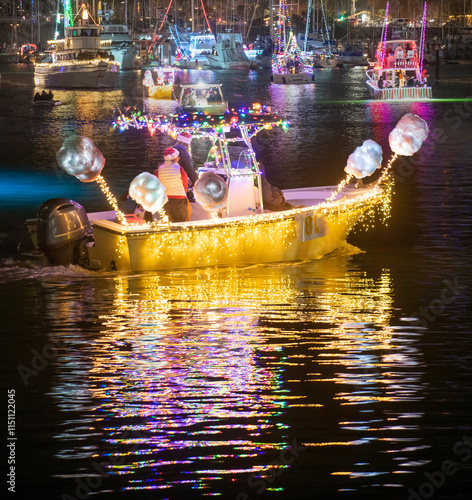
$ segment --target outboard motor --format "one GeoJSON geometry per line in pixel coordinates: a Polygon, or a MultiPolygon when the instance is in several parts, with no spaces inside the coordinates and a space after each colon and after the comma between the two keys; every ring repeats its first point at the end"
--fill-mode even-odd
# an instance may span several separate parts
{"type": "Polygon", "coordinates": [[[38,246],[44,253],[52,265],[60,265],[67,266],[71,264],[87,267],[88,263],[87,243],[93,242],[93,234],[89,219],[84,208],[78,203],[72,200],[63,198],[55,198],[48,200],[42,204],[38,212],[38,246]]]}

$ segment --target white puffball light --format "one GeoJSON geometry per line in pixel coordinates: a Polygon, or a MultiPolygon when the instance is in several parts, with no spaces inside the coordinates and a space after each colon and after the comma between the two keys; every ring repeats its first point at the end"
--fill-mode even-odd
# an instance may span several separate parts
{"type": "Polygon", "coordinates": [[[420,117],[411,113],[408,113],[401,118],[389,135],[389,144],[392,151],[397,154],[403,156],[411,156],[421,148],[423,142],[427,137],[429,130],[427,123],[420,117]]]}
{"type": "Polygon", "coordinates": [[[204,172],[199,178],[195,184],[194,189],[194,195],[197,202],[208,212],[215,211],[225,207],[228,194],[228,187],[225,181],[218,175],[212,172],[204,172]]]}
{"type": "Polygon", "coordinates": [[[372,175],[376,169],[381,167],[382,159],[382,147],[374,141],[369,139],[363,142],[362,146],[357,147],[355,151],[349,156],[345,170],[347,173],[352,175],[359,179],[372,175]]]}
{"type": "Polygon", "coordinates": [[[96,180],[99,176],[105,164],[105,159],[100,150],[96,147],[91,139],[81,136],[69,136],[63,143],[61,149],[57,152],[56,156],[59,166],[69,174],[74,176],[82,182],[90,182],[96,180]]]}
{"type": "Polygon", "coordinates": [[[167,203],[168,199],[165,193],[166,189],[164,186],[156,176],[147,172],[143,172],[133,179],[129,187],[129,196],[144,208],[144,210],[153,213],[158,211],[167,203]]]}

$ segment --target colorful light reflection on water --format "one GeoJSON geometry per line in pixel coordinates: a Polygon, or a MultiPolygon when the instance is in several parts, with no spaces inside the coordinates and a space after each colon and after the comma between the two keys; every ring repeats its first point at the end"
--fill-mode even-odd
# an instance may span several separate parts
{"type": "MultiPolygon", "coordinates": [[[[424,387],[421,377],[421,356],[414,346],[417,328],[396,325],[392,299],[392,282],[387,269],[374,279],[352,268],[347,273],[348,259],[346,255],[300,266],[217,270],[137,276],[112,276],[84,283],[81,276],[68,283],[69,300],[50,287],[46,318],[52,341],[61,345],[51,396],[65,418],[55,439],[67,446],[56,455],[70,463],[83,460],[100,465],[107,474],[107,487],[117,491],[163,490],[171,492],[187,488],[213,495],[237,494],[274,481],[275,475],[286,474],[292,462],[277,461],[277,457],[287,455],[294,446],[301,450],[296,469],[304,470],[303,460],[323,462],[323,454],[315,450],[343,448],[354,450],[330,467],[333,480],[347,474],[351,479],[409,471],[413,466],[391,462],[400,451],[396,446],[404,434],[413,434],[421,414],[393,410],[389,415],[377,416],[376,406],[418,400],[424,387]],[[348,460],[359,446],[380,447],[383,466],[348,460]],[[308,421],[303,435],[293,433],[293,418],[308,421]],[[82,413],[82,419],[67,418],[67,412],[82,413]],[[88,321],[93,316],[100,321],[92,327],[88,321]],[[83,325],[72,333],[71,325],[83,325]]],[[[284,487],[274,488],[274,493],[282,494],[284,487]]],[[[409,455],[402,444],[402,455],[409,455]]]]}

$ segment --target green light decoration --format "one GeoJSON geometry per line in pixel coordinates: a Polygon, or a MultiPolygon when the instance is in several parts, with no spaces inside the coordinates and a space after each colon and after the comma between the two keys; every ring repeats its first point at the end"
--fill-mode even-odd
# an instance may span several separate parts
{"type": "Polygon", "coordinates": [[[72,26],[73,24],[73,16],[72,9],[71,0],[63,0],[64,10],[64,27],[72,26]]]}

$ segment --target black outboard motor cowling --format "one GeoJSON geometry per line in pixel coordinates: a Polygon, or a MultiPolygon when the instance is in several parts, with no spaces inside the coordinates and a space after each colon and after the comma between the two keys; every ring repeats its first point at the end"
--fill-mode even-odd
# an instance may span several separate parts
{"type": "Polygon", "coordinates": [[[62,265],[67,266],[71,264],[87,267],[88,259],[86,244],[93,241],[93,232],[85,209],[78,203],[72,200],[63,198],[55,198],[48,200],[42,204],[38,212],[38,244],[52,265],[62,265]]]}

